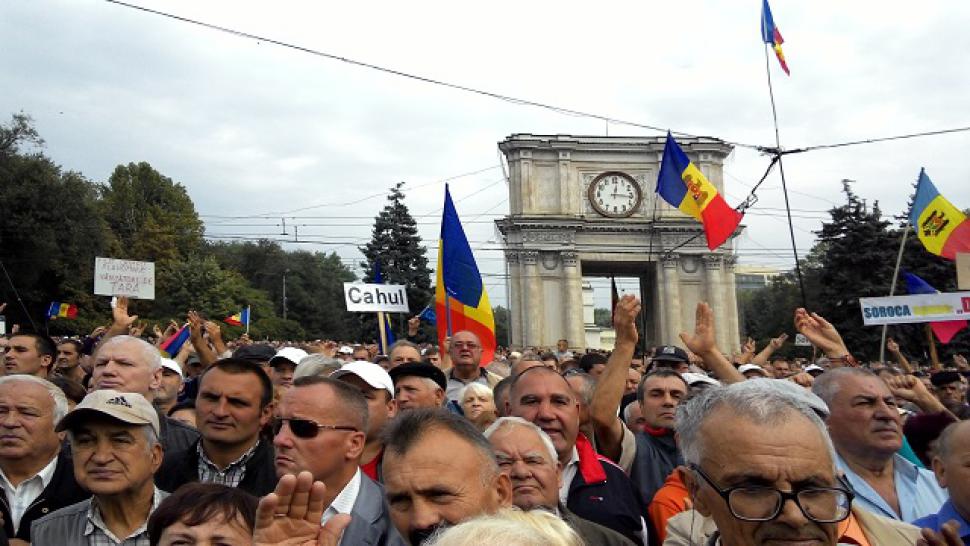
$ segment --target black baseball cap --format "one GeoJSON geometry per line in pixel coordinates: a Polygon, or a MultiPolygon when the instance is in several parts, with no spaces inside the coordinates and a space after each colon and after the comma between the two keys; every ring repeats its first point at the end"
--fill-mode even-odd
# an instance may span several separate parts
{"type": "Polygon", "coordinates": [[[656,348],[655,354],[653,357],[653,361],[684,362],[688,362],[689,360],[688,355],[685,350],[679,347],[666,345],[668,346],[660,346],[656,348]]]}
{"type": "Polygon", "coordinates": [[[233,354],[233,358],[242,359],[257,362],[267,362],[275,356],[277,351],[267,344],[249,344],[238,348],[233,354]]]}
{"type": "Polygon", "coordinates": [[[427,378],[432,380],[444,390],[447,390],[447,380],[444,373],[436,366],[428,362],[410,362],[399,365],[390,370],[389,374],[395,385],[399,378],[414,376],[427,378]]]}
{"type": "Polygon", "coordinates": [[[942,371],[932,374],[930,378],[931,382],[934,387],[941,387],[948,384],[961,381],[961,374],[956,371],[942,371]]]}

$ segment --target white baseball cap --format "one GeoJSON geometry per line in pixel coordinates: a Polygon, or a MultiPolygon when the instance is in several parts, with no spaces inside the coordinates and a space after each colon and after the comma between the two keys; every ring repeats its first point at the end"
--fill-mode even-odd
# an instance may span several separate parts
{"type": "Polygon", "coordinates": [[[167,358],[161,358],[161,365],[165,368],[173,371],[177,373],[180,377],[184,379],[184,374],[182,369],[180,365],[175,361],[171,359],[167,358]]]}
{"type": "Polygon", "coordinates": [[[352,355],[354,351],[352,347],[345,345],[339,348],[337,352],[339,353],[337,354],[343,354],[352,355]]]}
{"type": "Polygon", "coordinates": [[[754,371],[760,373],[763,377],[768,377],[768,373],[762,367],[755,364],[744,364],[739,367],[738,371],[743,374],[747,372],[754,371]]]}
{"type": "Polygon", "coordinates": [[[689,386],[699,383],[705,383],[710,385],[717,386],[721,384],[719,381],[705,374],[692,372],[686,372],[681,374],[682,377],[689,386]]]}
{"type": "Polygon", "coordinates": [[[394,399],[394,384],[389,374],[383,368],[376,364],[365,361],[353,361],[345,364],[338,370],[332,373],[329,377],[337,379],[349,374],[355,375],[373,388],[378,389],[384,389],[389,393],[391,398],[394,399]]]}
{"type": "Polygon", "coordinates": [[[294,347],[284,347],[278,351],[274,357],[269,361],[269,365],[272,366],[280,360],[284,360],[289,361],[292,365],[296,366],[304,357],[309,356],[307,352],[301,349],[294,347]]]}

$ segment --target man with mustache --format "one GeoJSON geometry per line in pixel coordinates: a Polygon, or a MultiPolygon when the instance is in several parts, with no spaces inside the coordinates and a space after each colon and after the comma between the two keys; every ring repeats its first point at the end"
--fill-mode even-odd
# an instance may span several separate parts
{"type": "Polygon", "coordinates": [[[503,417],[494,423],[484,433],[492,445],[500,470],[511,478],[513,489],[513,505],[525,511],[537,509],[550,511],[562,519],[584,540],[585,544],[603,546],[633,546],[632,542],[618,533],[573,514],[559,500],[558,490],[562,479],[561,469],[555,449],[549,437],[534,424],[517,417],[503,417]]]}
{"type": "MultiPolygon", "coordinates": [[[[861,368],[843,367],[827,371],[816,379],[812,391],[828,404],[831,413],[826,423],[837,453],[836,462],[856,496],[854,502],[872,513],[886,517],[909,522],[938,511],[947,498],[946,492],[939,487],[932,472],[917,467],[897,453],[902,445],[902,427],[896,400],[886,383],[870,371],[861,368]]],[[[936,399],[929,394],[927,403],[936,399]]]]}
{"type": "Polygon", "coordinates": [[[421,545],[439,529],[453,525],[482,514],[490,514],[512,503],[512,489],[509,477],[499,471],[490,444],[478,430],[465,419],[446,410],[421,408],[403,412],[384,431],[384,483],[394,525],[412,546],[421,545]]]}
{"type": "MultiPolygon", "coordinates": [[[[391,522],[381,486],[360,471],[359,465],[365,446],[369,408],[359,388],[340,380],[317,376],[307,376],[294,379],[293,386],[285,391],[280,399],[279,416],[274,422],[275,467],[278,478],[309,471],[313,480],[323,482],[326,491],[321,503],[325,507],[320,524],[325,524],[339,514],[350,514],[351,520],[339,543],[345,546],[395,546],[404,543],[391,522]]],[[[385,454],[384,471],[386,477],[388,460],[385,454]]]]}

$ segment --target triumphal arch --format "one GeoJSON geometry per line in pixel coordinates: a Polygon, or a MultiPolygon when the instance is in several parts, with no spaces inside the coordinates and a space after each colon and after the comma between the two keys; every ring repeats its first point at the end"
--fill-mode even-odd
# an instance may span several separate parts
{"type": "MultiPolygon", "coordinates": [[[[510,214],[495,222],[503,237],[508,270],[512,347],[553,346],[558,338],[567,338],[573,347],[584,347],[583,277],[638,277],[644,305],[642,318],[645,345],[680,344],[679,331],[693,331],[695,308],[699,301],[708,301],[716,313],[718,346],[725,351],[734,351],[740,345],[734,267],[733,239],[712,253],[706,246],[701,224],[662,201],[655,191],[664,145],[664,137],[629,137],[514,134],[498,144],[509,166],[510,214]]],[[[714,138],[678,138],[678,142],[694,163],[723,194],[722,165],[734,148],[714,138]]]]}

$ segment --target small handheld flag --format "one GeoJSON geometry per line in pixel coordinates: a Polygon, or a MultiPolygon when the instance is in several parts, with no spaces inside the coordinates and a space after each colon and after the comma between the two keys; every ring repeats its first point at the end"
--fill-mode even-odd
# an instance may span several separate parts
{"type": "Polygon", "coordinates": [[[225,323],[235,326],[248,326],[250,321],[249,311],[249,307],[243,309],[239,312],[223,319],[225,323]]]}
{"type": "Polygon", "coordinates": [[[955,260],[957,252],[970,252],[970,222],[964,213],[953,205],[940,194],[925,172],[921,170],[914,200],[910,214],[910,222],[927,251],[950,260],[955,260]]]}
{"type": "Polygon", "coordinates": [[[77,315],[77,309],[76,305],[72,304],[57,302],[51,302],[47,315],[50,320],[59,318],[76,319],[77,315]]]}
{"type": "Polygon", "coordinates": [[[431,324],[436,324],[436,317],[434,309],[429,305],[424,308],[419,314],[418,317],[422,320],[431,324]]]}
{"type": "Polygon", "coordinates": [[[190,331],[187,323],[180,328],[180,329],[161,344],[159,348],[165,353],[167,353],[172,359],[176,356],[190,336],[190,331]]]}
{"type": "Polygon", "coordinates": [[[716,249],[732,235],[743,217],[741,213],[729,207],[717,190],[690,160],[668,131],[656,191],[666,202],[702,223],[710,251],[716,249]]]}
{"type": "MultiPolygon", "coordinates": [[[[395,337],[391,326],[390,319],[384,312],[377,312],[379,335],[379,354],[389,355],[390,348],[395,342],[395,337]]],[[[384,284],[379,260],[375,260],[373,276],[373,282],[376,284],[384,284]]]]}
{"type": "Polygon", "coordinates": [[[775,25],[769,5],[767,0],[763,0],[763,6],[761,20],[761,27],[762,39],[764,43],[771,45],[780,64],[785,73],[790,76],[790,72],[782,49],[782,45],[784,41],[780,32],[775,25]]]}
{"type": "MultiPolygon", "coordinates": [[[[954,321],[942,321],[929,323],[932,330],[941,343],[948,344],[957,333],[968,326],[968,320],[956,320],[954,321]]],[[[920,277],[909,272],[903,271],[902,273],[909,294],[934,294],[939,292],[920,277]]]]}

